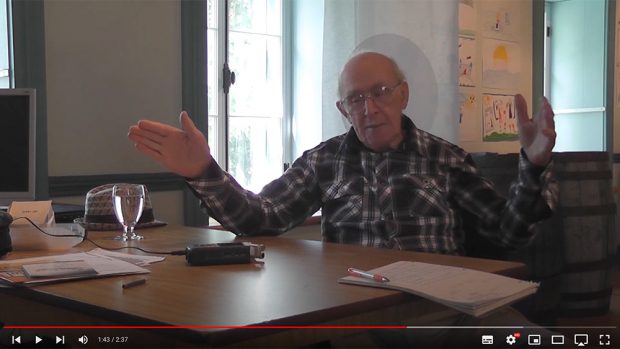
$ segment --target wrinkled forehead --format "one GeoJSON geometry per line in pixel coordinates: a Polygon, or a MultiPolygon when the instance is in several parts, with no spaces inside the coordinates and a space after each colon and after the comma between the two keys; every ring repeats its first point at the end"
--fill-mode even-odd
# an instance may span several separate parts
{"type": "Polygon", "coordinates": [[[349,95],[352,93],[362,92],[378,86],[387,85],[392,85],[403,79],[398,77],[398,68],[394,61],[385,56],[375,53],[367,53],[355,56],[349,60],[342,70],[339,80],[339,87],[338,91],[341,98],[349,95]]]}

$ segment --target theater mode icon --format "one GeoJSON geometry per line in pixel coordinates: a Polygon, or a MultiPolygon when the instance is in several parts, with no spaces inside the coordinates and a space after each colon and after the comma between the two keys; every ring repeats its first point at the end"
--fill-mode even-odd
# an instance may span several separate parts
{"type": "Polygon", "coordinates": [[[492,345],[493,343],[494,338],[493,335],[482,335],[482,344],[487,345],[492,345]]]}
{"type": "Polygon", "coordinates": [[[551,344],[556,345],[562,345],[565,343],[564,336],[565,335],[552,335],[551,340],[551,344]]]}

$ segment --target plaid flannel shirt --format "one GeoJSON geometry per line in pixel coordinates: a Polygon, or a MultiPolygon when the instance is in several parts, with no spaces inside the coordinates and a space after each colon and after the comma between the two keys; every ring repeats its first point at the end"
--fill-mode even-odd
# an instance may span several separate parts
{"type": "Polygon", "coordinates": [[[500,246],[517,247],[526,244],[532,236],[530,225],[549,216],[556,200],[550,163],[544,170],[529,163],[521,151],[518,180],[512,185],[508,199],[499,195],[488,180],[481,177],[471,157],[462,149],[442,139],[416,128],[410,119],[403,116],[404,141],[397,150],[381,153],[372,152],[360,142],[352,128],[345,134],[330,139],[303,153],[282,176],[268,184],[257,194],[245,190],[214,161],[200,178],[188,179],[188,183],[203,202],[208,212],[226,228],[239,235],[279,234],[302,222],[316,211],[322,209],[321,228],[324,241],[449,254],[462,254],[465,235],[464,226],[473,227],[480,234],[500,246]]]}

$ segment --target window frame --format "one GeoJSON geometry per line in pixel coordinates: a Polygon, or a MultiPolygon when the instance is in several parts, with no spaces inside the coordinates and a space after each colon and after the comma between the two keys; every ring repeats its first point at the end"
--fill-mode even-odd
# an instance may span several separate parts
{"type": "Polygon", "coordinates": [[[13,32],[12,28],[13,26],[11,0],[2,0],[2,7],[4,14],[6,18],[6,27],[4,30],[0,30],[3,38],[6,38],[7,62],[8,65],[5,70],[4,67],[0,67],[0,78],[8,77],[8,86],[2,86],[4,87],[13,88],[15,84],[13,70],[14,72],[13,49],[13,32]]]}
{"type": "MultiPolygon", "coordinates": [[[[217,75],[217,89],[216,94],[217,114],[207,116],[216,120],[216,125],[212,125],[216,140],[209,139],[212,153],[215,159],[224,169],[229,170],[229,151],[228,147],[229,123],[230,119],[241,116],[229,116],[227,96],[222,92],[223,78],[223,66],[227,59],[228,28],[226,7],[228,6],[228,0],[213,0],[216,4],[217,26],[216,24],[217,40],[223,45],[216,45],[216,52],[215,71],[217,75]]],[[[282,117],[281,121],[282,163],[283,172],[286,167],[292,160],[292,104],[292,71],[291,34],[292,26],[291,22],[292,12],[290,1],[282,0],[280,12],[281,16],[281,29],[282,91],[282,117]]]]}

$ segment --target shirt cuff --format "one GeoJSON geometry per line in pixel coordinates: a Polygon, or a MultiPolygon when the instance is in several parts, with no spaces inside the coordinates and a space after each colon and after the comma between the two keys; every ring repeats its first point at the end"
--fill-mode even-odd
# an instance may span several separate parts
{"type": "Polygon", "coordinates": [[[519,180],[525,187],[533,190],[540,191],[542,183],[547,176],[547,174],[552,166],[552,160],[545,166],[539,166],[532,163],[529,160],[523,149],[520,150],[519,167],[519,180]]]}
{"type": "Polygon", "coordinates": [[[195,187],[198,186],[207,186],[209,182],[219,182],[223,180],[225,176],[225,172],[213,158],[211,162],[202,175],[192,178],[186,177],[185,180],[191,185],[195,187]]]}

